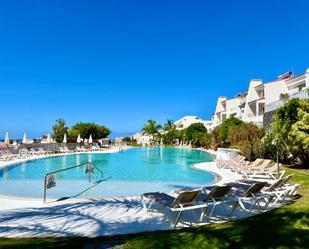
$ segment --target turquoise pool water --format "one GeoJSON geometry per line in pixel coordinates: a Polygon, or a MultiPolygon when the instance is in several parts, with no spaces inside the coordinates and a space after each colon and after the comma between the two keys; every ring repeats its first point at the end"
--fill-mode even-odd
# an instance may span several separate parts
{"type": "Polygon", "coordinates": [[[71,197],[106,197],[117,196],[138,195],[144,192],[153,191],[169,191],[175,188],[181,187],[206,185],[214,181],[214,175],[210,173],[193,169],[190,166],[196,163],[214,160],[209,153],[201,151],[188,149],[166,148],[137,148],[116,153],[71,155],[54,157],[38,160],[30,161],[20,164],[10,166],[0,170],[0,194],[33,197],[42,197],[43,191],[43,181],[45,174],[54,171],[67,168],[75,165],[84,164],[90,161],[99,169],[103,172],[103,178],[99,171],[95,169],[90,182],[83,166],[59,173],[55,174],[56,178],[56,187],[52,188],[48,190],[48,197],[59,198],[66,196],[71,197]]]}

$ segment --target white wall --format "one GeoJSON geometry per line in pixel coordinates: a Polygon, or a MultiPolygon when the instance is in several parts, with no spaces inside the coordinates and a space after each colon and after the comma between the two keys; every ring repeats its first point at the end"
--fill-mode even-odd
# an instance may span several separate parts
{"type": "Polygon", "coordinates": [[[248,103],[249,103],[256,100],[260,99],[260,98],[255,88],[256,87],[262,84],[262,81],[260,80],[251,80],[249,86],[248,92],[246,100],[246,104],[244,109],[243,120],[246,121],[251,121],[250,118],[251,115],[253,115],[253,113],[248,103]]]}
{"type": "Polygon", "coordinates": [[[225,97],[219,96],[221,97],[218,97],[215,113],[213,121],[215,126],[221,123],[221,115],[220,113],[225,111],[225,109],[223,105],[222,106],[222,102],[227,100],[227,98],[225,97]]]}
{"type": "Polygon", "coordinates": [[[202,123],[207,129],[211,129],[212,125],[213,122],[210,120],[204,120],[195,116],[186,116],[175,122],[174,123],[178,129],[184,129],[188,127],[192,124],[197,123],[202,123]]]}
{"type": "Polygon", "coordinates": [[[227,100],[227,98],[225,97],[221,97],[221,95],[218,99],[216,107],[216,109],[215,113],[221,112],[226,110],[225,109],[223,105],[222,106],[222,102],[227,100]]]}
{"type": "Polygon", "coordinates": [[[255,100],[258,100],[260,98],[256,90],[255,91],[255,87],[256,87],[262,84],[263,83],[262,80],[251,80],[249,86],[247,98],[247,102],[251,102],[255,100]]]}
{"type": "Polygon", "coordinates": [[[277,81],[271,82],[264,85],[265,104],[266,105],[276,101],[280,99],[280,94],[283,93],[287,93],[288,91],[285,83],[284,80],[279,80],[277,81]]]}
{"type": "Polygon", "coordinates": [[[232,98],[234,99],[230,99],[226,101],[226,111],[228,115],[234,113],[239,114],[239,109],[238,107],[240,103],[239,102],[239,98],[232,98]]]}

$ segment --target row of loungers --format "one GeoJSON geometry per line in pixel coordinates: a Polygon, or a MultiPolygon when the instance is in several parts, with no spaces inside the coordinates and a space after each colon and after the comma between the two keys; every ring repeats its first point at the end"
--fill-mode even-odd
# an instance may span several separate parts
{"type": "Polygon", "coordinates": [[[98,146],[93,145],[91,148],[86,148],[83,146],[78,146],[73,150],[68,149],[68,147],[67,146],[59,147],[59,152],[62,153],[69,153],[78,152],[82,152],[97,151],[104,150],[107,148],[102,148],[98,146]]]}
{"type": "Polygon", "coordinates": [[[283,176],[285,172],[281,167],[281,165],[279,165],[279,173],[278,170],[278,165],[274,162],[272,160],[266,159],[259,159],[259,158],[252,162],[247,162],[245,157],[241,155],[237,155],[234,159],[230,160],[218,160],[220,159],[215,160],[217,166],[222,169],[228,169],[242,175],[244,178],[251,179],[264,178],[277,179],[283,177],[283,176]]]}
{"type": "Polygon", "coordinates": [[[36,150],[34,148],[26,149],[20,149],[17,155],[13,153],[9,150],[0,150],[0,161],[7,161],[19,159],[24,159],[33,156],[51,155],[59,153],[67,153],[82,152],[95,151],[104,150],[104,148],[102,148],[95,146],[90,147],[92,148],[87,149],[83,146],[79,146],[74,149],[76,150],[71,150],[66,146],[59,146],[58,149],[49,150],[45,150],[41,147],[36,150]]]}
{"type": "Polygon", "coordinates": [[[8,161],[18,159],[24,159],[33,156],[47,155],[55,153],[54,151],[47,151],[42,148],[38,148],[38,150],[33,149],[35,148],[32,148],[28,149],[20,149],[17,155],[13,153],[9,150],[0,150],[0,161],[8,161]]]}
{"type": "Polygon", "coordinates": [[[172,195],[160,192],[146,193],[141,196],[143,207],[149,211],[154,207],[160,211],[164,212],[167,216],[170,222],[171,226],[176,227],[185,211],[192,211],[195,223],[204,223],[212,217],[217,206],[222,205],[226,210],[222,219],[222,220],[233,219],[232,215],[237,208],[250,213],[255,212],[264,212],[279,205],[283,205],[291,201],[295,198],[297,189],[299,185],[288,183],[292,176],[292,174],[277,180],[271,184],[249,180],[241,180],[237,182],[225,184],[224,186],[213,186],[187,190],[175,190],[172,195]],[[253,209],[258,206],[258,210],[253,209]]]}

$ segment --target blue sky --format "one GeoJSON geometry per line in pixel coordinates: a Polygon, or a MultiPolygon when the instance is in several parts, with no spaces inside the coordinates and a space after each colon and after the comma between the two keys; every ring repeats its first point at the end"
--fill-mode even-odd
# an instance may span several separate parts
{"type": "Polygon", "coordinates": [[[25,131],[31,136],[50,131],[55,119],[62,117],[70,125],[78,121],[96,122],[108,126],[115,133],[132,133],[139,130],[149,117],[163,123],[168,118],[175,120],[185,115],[197,115],[206,119],[210,118],[219,95],[232,96],[247,89],[249,80],[253,78],[260,78],[267,82],[285,71],[292,70],[296,73],[303,73],[309,66],[309,21],[308,17],[309,1],[153,1],[12,1],[1,1],[0,16],[0,82],[1,90],[0,139],[7,129],[14,136],[20,136],[25,131]]]}

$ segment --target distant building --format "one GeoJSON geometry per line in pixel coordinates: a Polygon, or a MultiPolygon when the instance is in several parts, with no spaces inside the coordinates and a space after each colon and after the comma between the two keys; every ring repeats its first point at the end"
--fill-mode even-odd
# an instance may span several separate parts
{"type": "Polygon", "coordinates": [[[196,116],[184,116],[184,117],[180,119],[175,122],[174,123],[176,127],[176,129],[180,129],[179,130],[188,128],[191,124],[200,123],[201,123],[208,129],[206,130],[211,130],[213,121],[211,120],[204,120],[196,116]]]}
{"type": "Polygon", "coordinates": [[[231,99],[227,99],[226,97],[222,96],[219,97],[217,103],[215,113],[213,117],[213,127],[217,126],[227,119],[234,117],[241,119],[243,115],[245,107],[246,97],[247,93],[243,93],[245,94],[239,94],[233,98],[231,99]]]}
{"type": "Polygon", "coordinates": [[[218,99],[214,115],[213,116],[213,127],[220,125],[225,120],[229,118],[235,117],[247,122],[255,123],[259,127],[268,126],[276,109],[283,105],[291,98],[308,98],[308,94],[307,90],[309,87],[309,69],[307,69],[305,73],[295,76],[294,77],[290,71],[281,75],[274,81],[264,83],[262,80],[251,80],[249,84],[249,88],[247,92],[238,95],[231,99],[221,96],[218,99]]]}
{"type": "Polygon", "coordinates": [[[140,133],[137,133],[131,136],[131,139],[135,141],[136,141],[137,144],[148,145],[150,144],[152,137],[148,135],[144,134],[143,134],[139,132],[140,133]]]}
{"type": "Polygon", "coordinates": [[[124,137],[116,137],[115,139],[115,143],[119,143],[123,141],[124,139],[124,137]]]}
{"type": "Polygon", "coordinates": [[[263,118],[265,106],[265,92],[264,85],[262,81],[263,80],[251,80],[249,86],[248,92],[246,97],[246,101],[244,109],[244,112],[241,119],[246,122],[250,122],[254,123],[258,126],[263,126],[263,118]]]}

